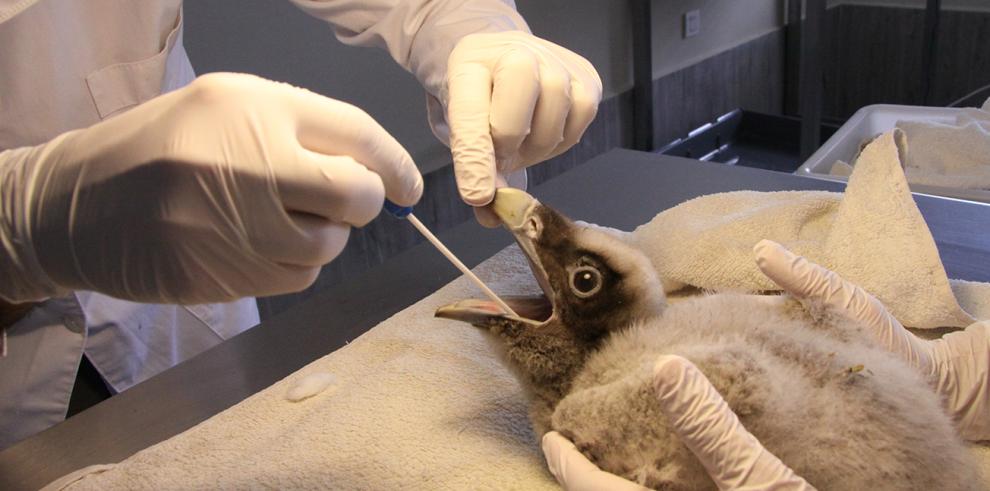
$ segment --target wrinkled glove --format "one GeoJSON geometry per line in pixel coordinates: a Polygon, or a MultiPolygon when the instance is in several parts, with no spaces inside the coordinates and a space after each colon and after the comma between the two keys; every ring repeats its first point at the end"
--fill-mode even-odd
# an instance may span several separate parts
{"type": "Polygon", "coordinates": [[[764,240],[755,245],[754,251],[759,268],[783,289],[798,298],[817,300],[852,319],[864,324],[884,348],[899,356],[929,378],[953,419],[960,434],[965,439],[975,441],[990,439],[990,322],[978,322],[961,331],[954,332],[932,341],[918,338],[905,329],[877,299],[861,288],[845,280],[835,273],[794,254],[775,242],[764,240]]]}
{"type": "MultiPolygon", "coordinates": [[[[757,439],[746,430],[721,396],[696,366],[686,359],[673,355],[664,355],[659,358],[654,367],[654,387],[660,410],[667,417],[671,427],[685,445],[695,454],[719,489],[750,489],[808,490],[815,489],[763,447],[757,439]]],[[[579,452],[571,442],[556,432],[550,432],[543,436],[542,446],[550,471],[565,489],[572,490],[612,489],[633,491],[645,488],[599,469],[579,452]]]]}
{"type": "MultiPolygon", "coordinates": [[[[522,180],[511,184],[509,175],[564,152],[578,141],[595,116],[602,94],[602,83],[593,66],[584,58],[566,49],[522,31],[470,34],[460,39],[448,58],[446,92],[441,94],[441,101],[446,108],[449,139],[459,191],[466,204],[478,207],[491,203],[496,188],[512,184],[525,186],[525,173],[520,173],[522,180]]],[[[478,216],[486,225],[494,222],[484,214],[478,216]]]]}
{"type": "Polygon", "coordinates": [[[91,290],[134,301],[184,303],[226,301],[243,296],[276,294],[303,289],[314,281],[322,265],[338,255],[346,243],[350,227],[364,225],[378,214],[385,197],[401,205],[413,205],[422,193],[422,178],[406,150],[361,109],[292,86],[241,74],[212,74],[89,128],[68,132],[43,145],[0,152],[0,276],[0,296],[15,302],[44,298],[72,290],[91,290]]]}

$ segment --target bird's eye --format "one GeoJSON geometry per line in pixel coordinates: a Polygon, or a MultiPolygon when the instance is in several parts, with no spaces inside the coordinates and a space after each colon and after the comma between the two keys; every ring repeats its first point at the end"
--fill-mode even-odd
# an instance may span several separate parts
{"type": "Polygon", "coordinates": [[[583,266],[574,270],[571,275],[570,282],[570,287],[574,294],[582,298],[586,298],[592,296],[600,290],[602,285],[602,278],[600,272],[595,268],[588,266],[583,266]]]}

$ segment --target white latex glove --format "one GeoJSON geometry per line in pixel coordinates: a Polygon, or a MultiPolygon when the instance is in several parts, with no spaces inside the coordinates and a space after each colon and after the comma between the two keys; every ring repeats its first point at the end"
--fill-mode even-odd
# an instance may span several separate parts
{"type": "MultiPolygon", "coordinates": [[[[689,449],[695,454],[719,489],[747,489],[810,490],[814,488],[763,447],[757,439],[743,427],[738,418],[700,370],[688,360],[674,355],[660,356],[654,367],[654,387],[661,412],[666,415],[673,430],[689,449]]],[[[571,442],[556,432],[549,432],[543,438],[543,450],[551,472],[566,490],[598,489],[641,490],[646,488],[600,470],[577,450],[571,442]]]]}
{"type": "Polygon", "coordinates": [[[303,289],[314,281],[322,265],[337,256],[346,243],[350,227],[364,225],[378,214],[385,196],[400,205],[413,205],[421,196],[423,180],[408,153],[380,126],[361,109],[292,86],[241,74],[214,74],[201,77],[187,87],[156,98],[129,111],[85,129],[68,132],[43,145],[0,152],[0,274],[0,296],[16,302],[52,296],[68,290],[92,290],[135,301],[190,303],[225,301],[244,296],[276,294],[303,289]]]}
{"type": "Polygon", "coordinates": [[[962,437],[974,441],[990,439],[990,332],[990,322],[975,323],[964,330],[951,333],[932,341],[918,338],[905,329],[877,299],[861,288],[845,280],[835,273],[792,253],[775,242],[764,240],[755,245],[754,251],[760,269],[784,290],[798,298],[810,298],[821,302],[868,327],[882,346],[899,356],[930,378],[936,390],[941,396],[962,437]]]}
{"type": "MultiPolygon", "coordinates": [[[[595,116],[602,94],[602,83],[595,69],[586,59],[564,48],[522,31],[470,34],[460,39],[448,58],[446,92],[441,94],[441,101],[445,106],[456,179],[461,196],[468,205],[480,207],[492,202],[496,188],[508,185],[511,174],[564,152],[579,140],[595,116]]],[[[481,210],[480,218],[484,224],[496,223],[481,210]]]]}
{"type": "Polygon", "coordinates": [[[580,452],[571,441],[556,431],[550,431],[542,437],[542,448],[549,470],[564,489],[570,491],[593,491],[600,490],[623,491],[644,491],[648,489],[600,469],[580,452]]]}
{"type": "Polygon", "coordinates": [[[562,47],[534,36],[511,0],[337,0],[331,1],[291,0],[306,12],[334,25],[337,38],[346,44],[386,48],[395,61],[416,76],[428,93],[427,104],[430,125],[436,136],[451,147],[459,190],[463,200],[474,207],[482,224],[494,227],[497,221],[492,213],[483,207],[493,199],[496,187],[510,186],[526,188],[525,168],[561,153],[577,142],[594,117],[601,98],[602,82],[589,61],[562,47]]]}

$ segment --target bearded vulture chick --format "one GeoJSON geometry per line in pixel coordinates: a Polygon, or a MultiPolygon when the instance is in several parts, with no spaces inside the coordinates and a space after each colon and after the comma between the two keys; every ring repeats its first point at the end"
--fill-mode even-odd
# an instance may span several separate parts
{"type": "Polygon", "coordinates": [[[716,489],[698,460],[676,437],[658,406],[652,382],[654,364],[659,355],[679,355],[693,362],[705,374],[743,423],[768,449],[818,489],[850,490],[909,489],[964,490],[980,487],[975,466],[932,389],[912,368],[871,342],[860,326],[789,298],[733,294],[706,295],[667,306],[661,284],[645,255],[597,228],[577,224],[519,190],[500,189],[493,207],[502,222],[514,235],[545,295],[535,298],[511,298],[506,300],[520,316],[506,315],[492,301],[466,300],[437,310],[437,316],[471,323],[491,334],[505,361],[523,384],[531,403],[530,418],[537,436],[551,429],[561,432],[602,469],[655,489],[716,489]]]}

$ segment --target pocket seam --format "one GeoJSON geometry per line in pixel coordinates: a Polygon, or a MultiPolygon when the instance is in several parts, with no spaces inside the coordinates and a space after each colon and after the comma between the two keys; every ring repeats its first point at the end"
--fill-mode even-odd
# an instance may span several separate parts
{"type": "Polygon", "coordinates": [[[91,96],[101,119],[105,119],[123,110],[147,101],[161,93],[166,71],[166,59],[172,51],[181,35],[183,23],[183,12],[180,8],[176,24],[167,36],[164,48],[154,55],[137,61],[118,63],[101,68],[87,75],[85,80],[91,96]]]}

